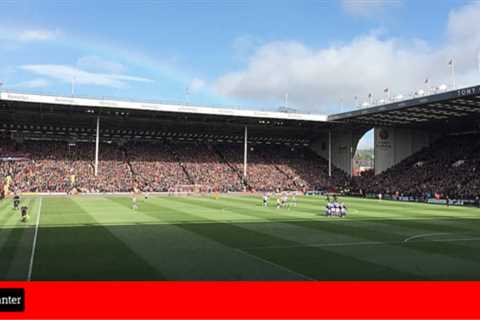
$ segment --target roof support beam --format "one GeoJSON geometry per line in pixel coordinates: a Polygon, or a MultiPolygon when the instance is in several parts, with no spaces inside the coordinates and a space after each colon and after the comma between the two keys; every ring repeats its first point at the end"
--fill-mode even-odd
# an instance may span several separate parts
{"type": "Polygon", "coordinates": [[[243,171],[244,183],[246,182],[247,178],[247,163],[248,145],[248,129],[246,125],[245,124],[244,131],[244,166],[243,171]]]}
{"type": "Polygon", "coordinates": [[[100,118],[101,117],[97,116],[96,130],[96,134],[95,153],[95,165],[94,170],[95,168],[95,176],[99,175],[98,174],[98,167],[99,149],[100,130],[100,118]]]}

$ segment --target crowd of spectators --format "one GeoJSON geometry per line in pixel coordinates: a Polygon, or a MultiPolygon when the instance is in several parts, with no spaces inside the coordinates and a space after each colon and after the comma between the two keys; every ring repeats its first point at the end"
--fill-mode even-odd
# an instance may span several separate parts
{"type": "Polygon", "coordinates": [[[171,191],[178,186],[195,185],[209,190],[222,192],[248,190],[265,191],[288,190],[328,190],[334,188],[350,188],[357,193],[405,196],[419,198],[446,197],[460,199],[473,199],[480,194],[480,134],[447,135],[377,176],[370,172],[350,180],[345,173],[333,167],[333,177],[328,177],[328,162],[307,148],[273,144],[249,145],[247,179],[243,179],[243,144],[206,144],[159,142],[126,143],[122,145],[102,143],[100,147],[98,175],[94,175],[94,143],[81,142],[71,143],[56,141],[32,141],[17,142],[3,137],[0,143],[0,184],[8,184],[11,190],[17,189],[26,192],[127,192],[135,188],[147,192],[160,192],[171,191]]]}
{"type": "Polygon", "coordinates": [[[366,194],[380,194],[415,197],[421,199],[438,197],[454,199],[475,199],[480,193],[480,134],[466,134],[445,136],[439,139],[434,143],[402,161],[384,172],[375,176],[371,174],[353,179],[356,191],[366,194]]]}
{"type": "MultiPolygon", "coordinates": [[[[253,145],[249,147],[248,156],[248,178],[247,183],[253,189],[259,191],[274,191],[280,188],[284,190],[327,190],[332,188],[347,185],[349,180],[346,174],[339,169],[333,168],[332,173],[332,177],[328,177],[328,162],[306,147],[295,147],[289,146],[272,144],[274,145],[253,145]]],[[[223,146],[222,152],[226,160],[234,166],[238,171],[243,172],[243,146],[237,145],[223,146]]]]}
{"type": "Polygon", "coordinates": [[[178,185],[188,185],[192,183],[187,174],[172,152],[169,149],[168,145],[161,143],[154,144],[146,143],[135,143],[127,146],[129,161],[139,189],[148,192],[163,192],[171,190],[178,185]]]}
{"type": "MultiPolygon", "coordinates": [[[[277,167],[275,162],[270,159],[281,156],[274,150],[274,148],[264,144],[262,147],[252,146],[249,147],[248,154],[247,178],[245,182],[250,188],[259,191],[274,191],[281,188],[285,190],[290,190],[297,189],[293,178],[289,177],[277,167]]],[[[224,158],[226,162],[230,163],[233,168],[242,175],[244,170],[243,145],[229,145],[217,146],[224,158]]]]}
{"type": "Polygon", "coordinates": [[[250,145],[248,157],[248,179],[243,179],[243,146],[232,144],[204,144],[161,142],[126,143],[122,145],[102,143],[100,147],[98,169],[98,176],[94,175],[94,143],[81,142],[71,143],[56,141],[32,141],[16,142],[3,138],[0,147],[0,180],[13,188],[26,192],[79,192],[83,193],[106,192],[126,192],[135,188],[147,192],[160,192],[171,191],[178,186],[195,185],[207,190],[224,192],[250,190],[264,191],[285,190],[299,190],[317,188],[326,189],[340,182],[346,181],[346,175],[335,169],[335,178],[329,179],[326,161],[303,147],[294,149],[283,145],[250,145]]]}
{"type": "Polygon", "coordinates": [[[0,176],[10,184],[18,189],[33,192],[66,192],[70,190],[75,182],[75,178],[78,177],[81,184],[88,184],[83,181],[92,176],[92,168],[87,158],[94,153],[88,154],[88,144],[83,144],[75,147],[75,148],[65,143],[60,143],[49,141],[27,141],[20,144],[5,143],[10,147],[4,148],[3,142],[0,150],[0,176]]]}
{"type": "Polygon", "coordinates": [[[230,191],[242,191],[243,187],[242,182],[237,172],[222,158],[220,154],[216,152],[212,145],[206,144],[174,144],[172,147],[172,153],[175,154],[182,165],[188,173],[194,184],[212,190],[225,192],[230,191]]]}

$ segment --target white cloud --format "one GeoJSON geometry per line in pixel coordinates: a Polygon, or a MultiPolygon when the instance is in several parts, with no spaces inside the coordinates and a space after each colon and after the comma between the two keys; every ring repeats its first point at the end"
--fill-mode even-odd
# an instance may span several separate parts
{"type": "Polygon", "coordinates": [[[377,15],[382,14],[386,8],[400,5],[402,1],[396,0],[342,0],[341,3],[342,9],[348,14],[352,16],[363,17],[371,17],[377,15]]]}
{"type": "Polygon", "coordinates": [[[480,19],[480,3],[477,2],[450,13],[446,29],[446,39],[444,44],[434,48],[424,41],[417,39],[407,39],[385,38],[373,33],[359,36],[347,43],[313,50],[302,43],[293,41],[287,42],[271,42],[260,47],[250,56],[247,66],[242,70],[225,74],[216,81],[214,86],[217,92],[227,97],[259,101],[280,102],[286,92],[289,92],[289,102],[294,107],[315,112],[327,112],[340,111],[327,106],[337,106],[342,98],[344,104],[353,106],[355,95],[365,100],[370,91],[377,97],[383,97],[383,91],[387,86],[392,94],[401,93],[405,95],[423,86],[423,81],[427,76],[430,80],[430,84],[450,83],[448,61],[455,56],[457,79],[457,85],[471,85],[480,83],[480,75],[478,71],[478,64],[480,45],[480,33],[477,26],[480,19]]]}
{"type": "Polygon", "coordinates": [[[61,33],[57,30],[53,31],[44,29],[38,29],[34,30],[25,30],[18,33],[18,39],[21,41],[25,42],[38,41],[42,41],[53,40],[57,38],[60,34],[61,33]]]}
{"type": "Polygon", "coordinates": [[[43,29],[39,28],[35,29],[18,29],[12,28],[0,27],[0,40],[6,40],[16,42],[34,42],[49,41],[54,40],[61,36],[61,31],[57,29],[55,30],[43,29]]]}
{"type": "Polygon", "coordinates": [[[22,82],[10,86],[8,87],[19,88],[26,88],[30,89],[39,88],[45,88],[49,86],[50,84],[51,83],[47,80],[43,78],[36,78],[38,79],[34,79],[22,82]]]}
{"type": "Polygon", "coordinates": [[[127,71],[123,64],[107,60],[97,56],[93,55],[88,55],[90,56],[85,56],[78,59],[77,64],[78,67],[89,71],[97,71],[111,73],[121,73],[127,71]]]}
{"type": "Polygon", "coordinates": [[[152,80],[146,78],[119,74],[96,73],[83,70],[72,66],[64,65],[51,65],[45,64],[43,65],[24,65],[20,67],[22,69],[38,75],[45,76],[58,80],[69,83],[73,80],[78,84],[94,85],[118,88],[126,87],[127,82],[152,82],[152,80]]]}
{"type": "Polygon", "coordinates": [[[194,78],[190,83],[188,87],[190,91],[194,93],[199,91],[204,88],[206,84],[205,81],[202,80],[197,78],[194,78]]]}

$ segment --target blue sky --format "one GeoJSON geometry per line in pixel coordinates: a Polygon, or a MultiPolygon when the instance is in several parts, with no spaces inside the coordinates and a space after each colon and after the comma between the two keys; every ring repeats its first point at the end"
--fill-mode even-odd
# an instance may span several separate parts
{"type": "Polygon", "coordinates": [[[479,84],[480,2],[454,0],[440,1],[380,1],[236,1],[5,1],[0,1],[0,79],[3,83],[3,90],[50,93],[70,95],[73,80],[75,95],[104,96],[159,100],[242,107],[274,110],[283,104],[287,92],[289,106],[305,112],[330,113],[352,109],[356,103],[354,97],[364,101],[370,92],[379,98],[387,86],[393,94],[406,95],[422,86],[426,77],[432,86],[450,82],[448,59],[455,58],[458,85],[479,84]]]}

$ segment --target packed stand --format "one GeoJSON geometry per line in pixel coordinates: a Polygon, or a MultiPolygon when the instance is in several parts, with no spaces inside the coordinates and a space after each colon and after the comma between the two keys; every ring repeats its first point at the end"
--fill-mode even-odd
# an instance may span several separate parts
{"type": "Polygon", "coordinates": [[[127,150],[129,161],[139,189],[148,192],[164,192],[172,190],[178,185],[187,185],[192,183],[184,170],[173,154],[169,149],[168,145],[161,143],[152,144],[150,143],[137,143],[128,145],[127,150]]]}
{"type": "MultiPolygon", "coordinates": [[[[281,145],[253,145],[249,147],[248,158],[248,178],[247,183],[253,189],[259,191],[274,191],[278,189],[289,190],[325,190],[336,187],[343,187],[349,184],[348,176],[339,169],[333,168],[332,173],[332,178],[328,177],[328,162],[315,154],[307,148],[303,147],[292,147],[281,145]]],[[[243,146],[237,145],[224,145],[221,151],[226,160],[241,172],[243,171],[243,146]]]]}
{"type": "Polygon", "coordinates": [[[189,174],[194,184],[206,187],[213,191],[219,191],[223,192],[234,191],[243,191],[242,181],[239,178],[238,173],[224,161],[220,155],[215,150],[212,145],[202,144],[177,144],[172,146],[172,151],[189,174]]]}
{"type": "Polygon", "coordinates": [[[402,161],[393,167],[376,176],[368,175],[356,178],[354,182],[357,191],[366,194],[378,194],[413,197],[419,199],[423,199],[437,197],[454,199],[475,199],[480,193],[480,134],[466,134],[464,135],[453,135],[442,137],[434,143],[402,161]]]}
{"type": "Polygon", "coordinates": [[[17,143],[5,137],[0,144],[0,182],[8,184],[11,190],[19,190],[23,192],[62,192],[71,193],[128,192],[136,188],[146,192],[164,192],[173,190],[178,186],[189,185],[202,186],[204,190],[227,192],[249,190],[261,191],[326,189],[345,184],[347,179],[345,174],[334,168],[334,178],[329,178],[327,162],[306,148],[301,147],[293,149],[282,145],[250,145],[248,155],[248,179],[243,179],[243,146],[231,144],[204,144],[159,142],[125,143],[121,145],[101,143],[99,155],[98,176],[94,174],[95,143],[82,142],[70,143],[58,141],[26,141],[17,143]]]}

